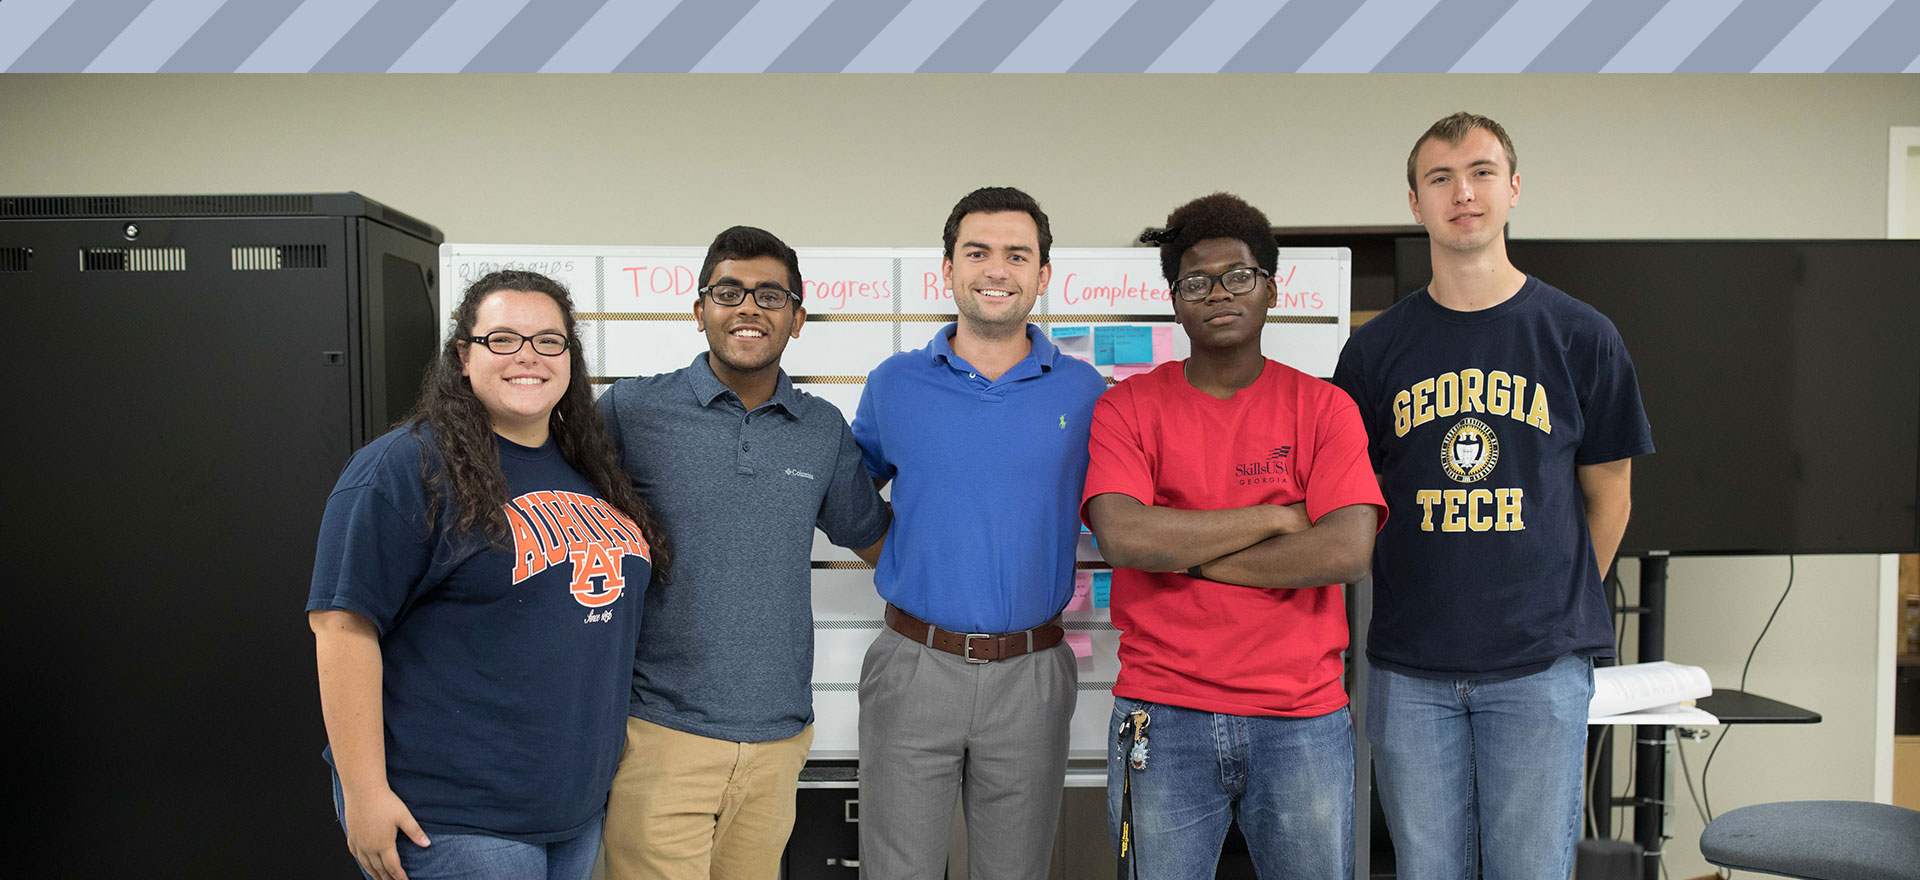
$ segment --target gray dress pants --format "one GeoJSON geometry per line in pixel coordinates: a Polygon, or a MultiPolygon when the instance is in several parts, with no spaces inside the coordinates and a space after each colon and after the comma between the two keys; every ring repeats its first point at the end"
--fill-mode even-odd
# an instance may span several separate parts
{"type": "Polygon", "coordinates": [[[949,830],[956,797],[962,798],[967,830],[969,875],[974,880],[1044,880],[1048,875],[1062,794],[1071,718],[1077,697],[1077,665],[1066,643],[1032,654],[981,664],[913,642],[885,627],[865,654],[860,685],[860,837],[863,874],[875,880],[939,880],[946,868],[949,830]]]}

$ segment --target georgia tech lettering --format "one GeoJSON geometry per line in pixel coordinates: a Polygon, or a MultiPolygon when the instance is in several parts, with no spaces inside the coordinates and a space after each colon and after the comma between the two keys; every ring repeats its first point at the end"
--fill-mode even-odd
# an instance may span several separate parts
{"type": "MultiPolygon", "coordinates": [[[[598,498],[566,491],[539,491],[521,495],[505,505],[515,547],[513,583],[517,584],[555,565],[570,561],[573,570],[569,589],[576,602],[593,610],[615,603],[626,587],[622,561],[629,552],[650,560],[650,547],[633,521],[598,498]]],[[[589,614],[588,622],[610,621],[610,607],[596,614],[589,614]]]]}
{"type": "MultiPolygon", "coordinates": [[[[1413,429],[1438,419],[1476,414],[1486,418],[1462,417],[1445,432],[1437,450],[1444,474],[1456,483],[1473,484],[1489,479],[1500,461],[1501,445],[1496,427],[1502,417],[1551,435],[1552,425],[1547,390],[1534,382],[1529,400],[1527,377],[1496,370],[1465,369],[1422,380],[1399,392],[1392,401],[1396,437],[1404,437],[1413,429]]],[[[1450,533],[1524,531],[1523,505],[1524,490],[1517,488],[1442,488],[1416,490],[1414,500],[1422,509],[1421,531],[1450,533]]]]}

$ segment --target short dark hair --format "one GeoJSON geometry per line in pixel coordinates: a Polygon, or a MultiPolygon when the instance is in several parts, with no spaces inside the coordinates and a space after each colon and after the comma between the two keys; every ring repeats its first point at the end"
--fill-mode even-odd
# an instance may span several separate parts
{"type": "Polygon", "coordinates": [[[984,187],[972,191],[955,204],[946,222],[943,233],[944,254],[950,261],[955,255],[959,225],[966,215],[978,213],[1025,212],[1032,218],[1037,228],[1039,244],[1039,265],[1049,265],[1052,238],[1048,217],[1032,196],[1018,189],[1010,187],[984,187]]]}
{"type": "Polygon", "coordinates": [[[1491,118],[1462,111],[1438,120],[1417,140],[1408,156],[1406,170],[1409,189],[1418,191],[1416,162],[1419,151],[1427,141],[1438,138],[1444,140],[1450,145],[1457,145],[1474,129],[1483,129],[1494,135],[1504,151],[1508,164],[1508,175],[1517,174],[1517,156],[1512,142],[1502,126],[1491,118]]]}
{"type": "Polygon", "coordinates": [[[1199,242],[1219,238],[1237,239],[1246,243],[1258,267],[1270,273],[1276,271],[1278,246],[1267,217],[1259,210],[1234,194],[1217,192],[1190,201],[1174,209],[1165,220],[1165,232],[1153,237],[1160,244],[1160,258],[1163,274],[1170,285],[1177,280],[1181,259],[1186,251],[1199,242]]]}
{"type": "Polygon", "coordinates": [[[778,258],[787,266],[789,278],[788,283],[790,291],[804,298],[804,289],[796,252],[775,235],[760,228],[741,225],[724,230],[715,237],[709,247],[699,277],[699,286],[706,286],[712,282],[712,273],[719,262],[767,257],[778,258]]]}

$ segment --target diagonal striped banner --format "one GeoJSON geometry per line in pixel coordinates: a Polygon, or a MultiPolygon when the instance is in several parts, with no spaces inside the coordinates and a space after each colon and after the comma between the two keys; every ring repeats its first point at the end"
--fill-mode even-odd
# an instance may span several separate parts
{"type": "Polygon", "coordinates": [[[1619,72],[1623,73],[1902,72],[1920,71],[1920,0],[5,0],[0,3],[0,70],[11,72],[549,72],[877,73],[1083,72],[1619,72]]]}

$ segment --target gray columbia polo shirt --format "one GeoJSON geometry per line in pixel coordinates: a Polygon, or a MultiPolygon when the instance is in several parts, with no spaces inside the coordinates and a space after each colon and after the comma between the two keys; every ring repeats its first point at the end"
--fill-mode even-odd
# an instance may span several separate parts
{"type": "Polygon", "coordinates": [[[872,485],[845,419],[833,405],[796,389],[782,370],[772,399],[751,412],[714,376],[703,351],[689,366],[675,372],[617,381],[598,400],[617,450],[637,489],[663,521],[674,551],[672,582],[648,587],[634,667],[630,715],[676,730],[734,742],[764,742],[797,736],[812,719],[813,632],[810,566],[815,526],[839,547],[862,548],[881,540],[890,518],[872,485]]]}

